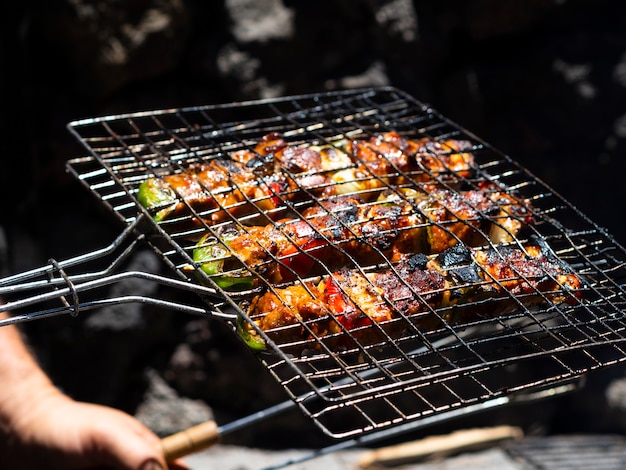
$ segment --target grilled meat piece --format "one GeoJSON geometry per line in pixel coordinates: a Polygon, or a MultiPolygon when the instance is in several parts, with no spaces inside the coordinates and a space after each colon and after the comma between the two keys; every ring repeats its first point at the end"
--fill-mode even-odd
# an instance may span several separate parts
{"type": "Polygon", "coordinates": [[[259,141],[253,150],[232,151],[227,157],[213,159],[203,163],[192,164],[183,172],[145,180],[138,188],[137,199],[153,216],[157,222],[178,217],[185,217],[194,211],[202,214],[201,218],[210,223],[215,223],[225,219],[227,212],[238,218],[256,211],[270,211],[283,205],[283,198],[297,189],[296,182],[285,174],[267,169],[273,160],[273,154],[287,146],[286,142],[278,134],[268,134],[259,141]]]}
{"type": "Polygon", "coordinates": [[[472,147],[470,142],[459,140],[447,140],[440,142],[429,139],[411,140],[403,138],[396,132],[389,132],[366,139],[358,139],[347,141],[344,148],[355,165],[336,172],[329,176],[332,183],[330,194],[346,194],[357,195],[363,200],[369,200],[374,197],[383,189],[392,186],[428,182],[443,182],[455,186],[470,175],[474,162],[473,156],[469,151],[472,147]]]}
{"type": "Polygon", "coordinates": [[[456,192],[432,187],[429,193],[406,190],[382,195],[376,203],[364,204],[353,197],[338,198],[305,210],[300,219],[286,219],[264,226],[255,226],[240,230],[224,229],[218,239],[209,233],[200,240],[194,252],[194,261],[223,288],[227,286],[241,289],[252,287],[254,272],[275,284],[335,270],[346,264],[371,265],[389,260],[393,261],[409,253],[438,253],[461,242],[471,246],[480,246],[488,242],[499,243],[512,241],[524,224],[530,223],[531,217],[528,203],[496,189],[456,192]],[[249,268],[247,282],[242,282],[246,275],[242,268],[249,268]]]}
{"type": "MultiPolygon", "coordinates": [[[[337,348],[353,345],[353,341],[367,345],[386,341],[387,335],[398,338],[407,332],[418,330],[426,331],[449,325],[469,322],[511,313],[540,304],[574,304],[580,300],[581,280],[569,267],[560,261],[545,247],[533,245],[520,248],[478,249],[458,245],[437,255],[409,255],[389,269],[367,272],[359,270],[342,270],[326,277],[317,284],[311,282],[296,284],[280,289],[273,289],[254,297],[247,308],[247,315],[275,344],[304,349],[319,349],[321,337],[327,346],[337,348]]],[[[259,350],[262,340],[254,328],[247,324],[240,329],[249,343],[256,341],[259,350]]]]}
{"type": "Polygon", "coordinates": [[[467,152],[471,149],[471,145],[468,141],[446,140],[441,142],[428,139],[414,140],[403,139],[397,132],[389,132],[372,137],[367,140],[354,140],[349,142],[347,150],[353,157],[355,162],[360,162],[367,167],[372,174],[385,178],[389,178],[392,184],[399,184],[405,182],[408,175],[414,181],[422,182],[433,181],[439,178],[465,178],[469,176],[473,161],[472,155],[467,152]]]}
{"type": "Polygon", "coordinates": [[[297,190],[296,182],[285,174],[277,173],[266,175],[255,175],[242,162],[226,159],[215,159],[207,163],[191,165],[184,173],[168,175],[161,178],[152,178],[145,181],[140,185],[137,196],[140,203],[151,211],[155,220],[159,222],[166,219],[189,214],[192,210],[202,214],[202,219],[210,223],[215,223],[225,219],[225,211],[236,217],[242,217],[256,211],[269,211],[281,207],[284,203],[283,199],[297,190]]]}
{"type": "Polygon", "coordinates": [[[438,253],[460,242],[475,246],[483,244],[488,240],[495,244],[506,243],[514,240],[524,226],[532,222],[531,202],[519,198],[508,192],[502,190],[491,183],[482,182],[477,190],[463,191],[452,191],[432,186],[428,191],[428,197],[415,198],[418,210],[422,213],[429,223],[426,228],[429,252],[438,253]]]}
{"type": "Polygon", "coordinates": [[[137,195],[139,202],[151,212],[156,221],[187,216],[195,211],[201,219],[211,224],[228,219],[228,213],[236,217],[257,213],[269,212],[284,207],[286,202],[303,198],[324,197],[340,194],[354,194],[363,199],[371,198],[377,191],[389,184],[396,184],[410,177],[412,181],[452,180],[466,177],[472,169],[473,161],[472,155],[466,151],[472,147],[467,141],[452,141],[436,142],[426,139],[414,141],[400,137],[397,133],[390,132],[369,139],[337,141],[327,145],[289,145],[281,135],[274,133],[264,136],[253,150],[235,151],[224,157],[192,165],[183,172],[146,180],[139,186],[137,195]]]}
{"type": "Polygon", "coordinates": [[[249,174],[233,171],[237,166],[220,161],[214,161],[208,164],[191,166],[186,173],[169,175],[159,179],[154,178],[147,180],[142,184],[138,193],[138,199],[144,207],[154,209],[153,216],[156,222],[190,213],[190,208],[199,213],[203,213],[202,218],[212,224],[225,219],[224,209],[236,217],[242,217],[256,211],[269,211],[281,207],[283,203],[281,196],[295,190],[295,183],[281,175],[272,175],[266,178],[250,179],[249,174]]]}

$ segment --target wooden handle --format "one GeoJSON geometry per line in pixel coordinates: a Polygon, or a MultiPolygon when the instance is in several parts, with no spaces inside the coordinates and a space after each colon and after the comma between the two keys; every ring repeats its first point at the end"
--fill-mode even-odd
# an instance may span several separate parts
{"type": "Polygon", "coordinates": [[[185,456],[205,449],[219,442],[220,438],[217,424],[213,421],[208,421],[161,439],[161,447],[167,461],[171,462],[177,459],[185,456]]]}
{"type": "Polygon", "coordinates": [[[510,439],[518,439],[523,436],[523,432],[520,428],[508,426],[496,426],[498,427],[461,430],[448,435],[434,436],[407,443],[383,448],[367,452],[360,458],[358,464],[360,468],[365,469],[371,468],[377,465],[399,465],[431,458],[443,457],[455,453],[482,448],[510,439]]]}

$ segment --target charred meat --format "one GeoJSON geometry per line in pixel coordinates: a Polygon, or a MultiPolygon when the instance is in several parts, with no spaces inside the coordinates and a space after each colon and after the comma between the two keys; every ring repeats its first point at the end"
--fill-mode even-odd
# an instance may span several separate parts
{"type": "Polygon", "coordinates": [[[271,214],[273,210],[284,208],[286,202],[306,198],[349,194],[366,201],[375,197],[382,188],[408,181],[454,181],[467,177],[472,170],[473,160],[470,142],[451,140],[439,142],[428,139],[408,140],[393,131],[366,139],[342,140],[322,145],[289,145],[280,134],[271,133],[263,137],[253,149],[232,152],[223,157],[192,165],[179,173],[146,179],[138,188],[137,198],[158,222],[191,214],[204,221],[213,224],[234,217],[263,212],[271,214]]]}
{"type": "MultiPolygon", "coordinates": [[[[434,256],[411,255],[386,269],[367,272],[356,269],[338,271],[317,282],[298,283],[281,289],[275,288],[255,297],[247,308],[248,317],[277,344],[314,348],[322,337],[331,348],[349,346],[355,337],[360,344],[374,344],[385,340],[389,335],[397,337],[409,330],[427,330],[504,315],[538,304],[575,304],[580,300],[581,279],[565,264],[544,247],[536,244],[522,248],[478,249],[458,245],[434,256]]],[[[240,331],[248,343],[260,350],[262,339],[250,325],[244,325],[240,331]]]]}
{"type": "Polygon", "coordinates": [[[225,228],[218,231],[218,238],[212,232],[202,238],[194,251],[194,259],[202,270],[223,288],[231,291],[254,287],[255,273],[273,284],[277,284],[324,273],[348,265],[366,266],[390,260],[395,261],[409,254],[419,253],[430,254],[441,252],[459,243],[474,246],[510,242],[531,219],[529,203],[497,189],[454,192],[446,189],[431,188],[429,192],[419,192],[412,190],[382,194],[375,203],[364,203],[352,196],[331,200],[303,211],[301,218],[284,219],[272,224],[235,229],[225,228]]]}

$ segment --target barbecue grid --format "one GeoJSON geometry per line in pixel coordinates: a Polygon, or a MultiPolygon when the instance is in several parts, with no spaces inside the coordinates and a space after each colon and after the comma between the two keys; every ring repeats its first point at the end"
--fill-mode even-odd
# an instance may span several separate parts
{"type": "MultiPolygon", "coordinates": [[[[490,181],[503,190],[532,202],[533,224],[518,242],[525,243],[533,236],[541,239],[584,280],[582,299],[571,304],[556,304],[520,309],[511,314],[423,331],[414,328],[400,338],[385,337],[384,345],[357,344],[344,350],[317,349],[295,356],[261,332],[270,351],[257,356],[294,401],[327,435],[343,438],[461,409],[501,397],[556,385],[575,379],[585,372],[624,361],[624,250],[614,239],[527,170],[474,135],[413,98],[392,87],[339,92],[215,106],[203,106],[111,116],[72,122],[68,127],[91,155],[70,161],[67,168],[128,226],[132,224],[179,278],[171,283],[198,293],[210,312],[233,322],[238,318],[251,322],[241,305],[253,292],[225,293],[195,266],[192,256],[197,237],[216,228],[205,223],[187,223],[205,217],[190,205],[187,216],[156,223],[137,201],[138,186],[148,178],[181,172],[190,165],[224,156],[233,151],[252,148],[264,135],[278,131],[293,145],[315,142],[328,145],[338,140],[393,131],[408,137],[428,137],[435,140],[460,139],[471,141],[475,164],[472,176],[459,182],[476,188],[479,181],[490,181]]],[[[246,201],[258,210],[231,222],[245,225],[259,218],[272,223],[258,201],[246,201]]],[[[77,295],[69,281],[68,310],[78,310],[77,295]]],[[[297,213],[300,202],[287,207],[297,213]]],[[[452,189],[458,181],[442,182],[452,189]]]]}

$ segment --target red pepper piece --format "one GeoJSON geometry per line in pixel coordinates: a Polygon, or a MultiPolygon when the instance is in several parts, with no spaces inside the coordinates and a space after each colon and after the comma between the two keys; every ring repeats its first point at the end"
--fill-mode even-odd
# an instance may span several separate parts
{"type": "Polygon", "coordinates": [[[283,280],[287,282],[294,280],[294,273],[300,277],[306,277],[310,272],[317,260],[321,258],[325,250],[323,247],[328,247],[326,240],[317,238],[308,238],[306,239],[297,241],[297,245],[292,245],[279,253],[278,257],[281,261],[279,268],[280,274],[283,280]]]}
{"type": "Polygon", "coordinates": [[[278,182],[269,182],[269,187],[271,188],[270,195],[271,193],[270,200],[273,205],[275,209],[283,205],[283,200],[280,195],[283,189],[282,185],[278,182]]]}
{"type": "Polygon", "coordinates": [[[347,330],[351,330],[372,324],[372,320],[366,315],[350,306],[350,305],[346,300],[342,291],[333,279],[328,279],[325,287],[327,298],[327,303],[330,309],[335,316],[338,323],[342,325],[347,330]]]}

